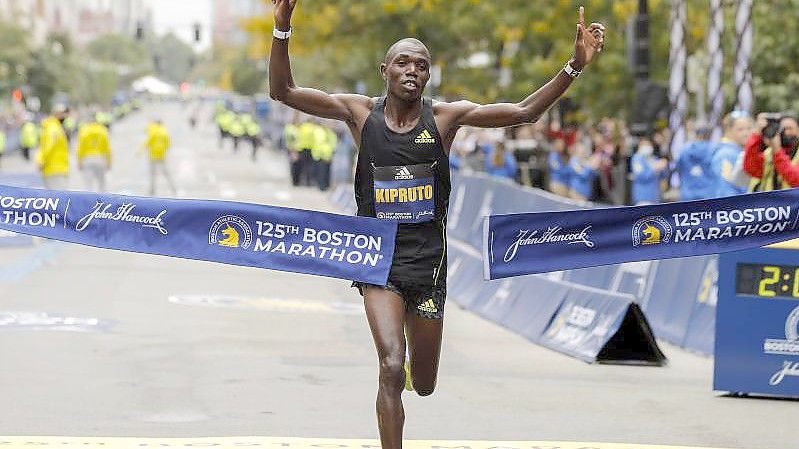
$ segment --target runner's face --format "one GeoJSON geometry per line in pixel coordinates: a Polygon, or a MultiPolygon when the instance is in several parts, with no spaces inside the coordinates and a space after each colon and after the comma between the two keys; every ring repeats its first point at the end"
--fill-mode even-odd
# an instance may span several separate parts
{"type": "Polygon", "coordinates": [[[389,93],[406,101],[412,101],[420,99],[424,89],[430,77],[430,58],[425,50],[409,45],[399,49],[388,63],[382,65],[381,69],[386,80],[389,93]]]}

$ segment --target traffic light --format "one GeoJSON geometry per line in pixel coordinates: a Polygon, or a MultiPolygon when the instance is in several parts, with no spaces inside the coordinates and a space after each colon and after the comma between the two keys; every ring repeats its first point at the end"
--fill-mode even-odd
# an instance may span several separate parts
{"type": "Polygon", "coordinates": [[[23,98],[23,94],[21,90],[19,89],[14,89],[12,92],[12,98],[15,103],[19,103],[22,102],[23,98]]]}
{"type": "Polygon", "coordinates": [[[200,42],[201,38],[201,26],[199,23],[195,23],[194,26],[194,41],[196,42],[200,42]]]}
{"type": "Polygon", "coordinates": [[[667,120],[670,107],[668,96],[668,89],[665,85],[647,80],[636,80],[635,85],[635,102],[633,105],[632,120],[630,122],[630,132],[633,136],[640,137],[649,136],[655,129],[655,123],[662,120],[667,120]]]}
{"type": "Polygon", "coordinates": [[[647,14],[640,14],[630,17],[627,24],[626,31],[626,45],[628,66],[636,79],[648,79],[650,71],[650,51],[649,46],[650,42],[649,35],[649,18],[647,14]]]}
{"type": "Polygon", "coordinates": [[[138,21],[136,25],[136,40],[142,40],[144,35],[144,27],[142,22],[138,21]]]}

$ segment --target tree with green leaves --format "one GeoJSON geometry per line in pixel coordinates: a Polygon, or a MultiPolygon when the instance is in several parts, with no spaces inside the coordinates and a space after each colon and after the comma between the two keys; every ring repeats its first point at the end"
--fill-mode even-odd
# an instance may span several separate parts
{"type": "Polygon", "coordinates": [[[250,59],[243,52],[233,63],[231,70],[231,82],[233,90],[242,95],[249,96],[263,91],[265,87],[265,82],[267,78],[265,70],[259,67],[259,63],[250,59]]]}
{"type": "MultiPolygon", "coordinates": [[[[359,84],[366,87],[366,93],[378,96],[384,87],[375,70],[390,43],[407,36],[417,37],[430,47],[435,63],[441,67],[443,89],[434,93],[448,99],[465,98],[482,102],[502,100],[517,101],[531,85],[539,85],[570,56],[569,38],[574,32],[574,10],[583,4],[596,19],[607,26],[607,45],[589,77],[583,77],[569,93],[589,116],[627,116],[633,97],[633,77],[628,65],[625,33],[628,21],[638,12],[638,0],[567,0],[548,2],[533,2],[521,0],[329,0],[310,8],[298,8],[292,44],[297,83],[332,90],[354,90],[359,84]]],[[[754,7],[755,57],[752,65],[758,110],[799,109],[794,93],[799,86],[799,77],[793,69],[799,56],[799,36],[781,31],[782,17],[773,13],[776,8],[791,11],[799,10],[799,0],[759,0],[754,7]]],[[[649,0],[650,27],[651,79],[664,84],[668,78],[670,0],[649,0]]],[[[689,55],[705,49],[709,15],[707,0],[689,0],[686,44],[689,55]]],[[[250,51],[265,59],[271,45],[272,17],[268,14],[247,20],[244,27],[251,35],[250,51]]],[[[729,107],[734,100],[731,71],[734,57],[734,5],[733,1],[726,6],[725,61],[724,81],[729,107]]]]}
{"type": "Polygon", "coordinates": [[[197,56],[191,46],[171,33],[169,33],[149,43],[149,47],[154,63],[157,76],[169,82],[177,84],[188,79],[197,61],[197,56]]]}
{"type": "Polygon", "coordinates": [[[152,58],[144,45],[130,37],[117,34],[107,34],[99,37],[90,42],[86,48],[86,73],[88,80],[87,91],[84,100],[90,103],[109,104],[116,92],[129,86],[132,81],[144,75],[152,72],[152,58]]]}
{"type": "Polygon", "coordinates": [[[0,95],[6,99],[12,90],[22,87],[26,82],[26,77],[27,67],[31,64],[32,60],[30,41],[29,34],[22,28],[10,23],[0,22],[0,40],[3,44],[0,48],[0,95]]]}

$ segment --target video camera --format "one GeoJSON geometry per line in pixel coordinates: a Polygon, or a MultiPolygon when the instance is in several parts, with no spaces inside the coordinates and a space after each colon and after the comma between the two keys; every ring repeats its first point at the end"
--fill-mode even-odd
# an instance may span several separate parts
{"type": "Polygon", "coordinates": [[[763,116],[766,120],[767,124],[761,132],[762,137],[766,139],[771,139],[775,137],[781,131],[780,126],[780,122],[783,114],[775,113],[764,113],[763,116]]]}

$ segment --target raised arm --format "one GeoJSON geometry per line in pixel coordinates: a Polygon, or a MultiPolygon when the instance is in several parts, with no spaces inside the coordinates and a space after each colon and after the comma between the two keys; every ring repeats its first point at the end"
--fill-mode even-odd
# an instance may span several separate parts
{"type": "MultiPolygon", "coordinates": [[[[567,74],[565,66],[554,78],[519,103],[501,103],[485,105],[480,105],[467,101],[456,102],[445,106],[452,115],[452,123],[455,127],[460,126],[493,127],[504,127],[537,121],[540,116],[557,101],[573,82],[577,74],[567,74]]],[[[576,35],[574,56],[567,64],[579,73],[584,67],[591,63],[595,55],[602,50],[604,43],[604,26],[596,22],[585,28],[584,15],[584,8],[580,7],[576,35]]]]}
{"type": "MultiPolygon", "coordinates": [[[[312,115],[327,118],[341,120],[350,123],[354,121],[353,108],[362,105],[368,107],[369,98],[361,95],[343,94],[336,94],[332,95],[317,89],[299,87],[295,85],[292,76],[288,48],[290,39],[274,37],[273,39],[269,64],[269,82],[271,98],[280,101],[293,108],[312,115]]],[[[291,17],[298,0],[272,0],[274,7],[275,30],[282,32],[288,32],[291,28],[291,17]]]]}

